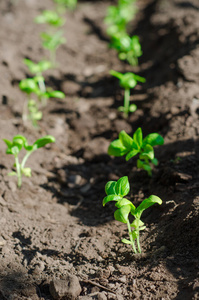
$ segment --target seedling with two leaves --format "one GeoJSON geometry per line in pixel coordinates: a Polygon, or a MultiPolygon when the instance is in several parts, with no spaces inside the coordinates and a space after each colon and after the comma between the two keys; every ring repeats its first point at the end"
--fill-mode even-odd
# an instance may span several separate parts
{"type": "Polygon", "coordinates": [[[119,32],[112,36],[110,47],[111,45],[111,47],[116,49],[119,54],[119,59],[123,60],[127,60],[130,65],[134,66],[138,65],[138,56],[139,58],[142,54],[142,51],[141,46],[139,41],[139,37],[135,35],[131,37],[128,34],[119,32]]]}
{"type": "Polygon", "coordinates": [[[8,174],[8,175],[13,176],[17,176],[18,180],[18,188],[20,188],[22,183],[22,175],[26,176],[27,177],[31,177],[31,169],[27,167],[25,167],[26,162],[28,158],[33,152],[42,147],[50,143],[55,142],[55,138],[51,135],[47,135],[37,140],[32,144],[34,145],[28,145],[27,139],[24,136],[20,135],[15,135],[12,141],[6,140],[8,139],[3,139],[7,146],[6,154],[10,154],[14,155],[15,161],[14,167],[16,167],[16,171],[14,171],[8,174]],[[21,162],[20,164],[19,160],[19,154],[22,149],[26,149],[26,153],[21,162]]]}
{"type": "Polygon", "coordinates": [[[126,33],[127,29],[127,25],[133,18],[137,11],[137,9],[135,5],[135,0],[131,0],[125,1],[126,0],[121,0],[118,2],[118,6],[109,6],[107,10],[107,14],[105,20],[105,22],[108,26],[107,32],[110,37],[111,37],[118,33],[126,33]]]}
{"type": "Polygon", "coordinates": [[[139,82],[145,83],[145,78],[142,77],[130,72],[123,74],[122,73],[112,70],[109,73],[120,80],[120,86],[124,88],[124,106],[120,106],[118,109],[123,112],[125,117],[128,117],[129,112],[135,112],[137,108],[138,107],[134,104],[131,104],[130,106],[130,89],[134,88],[137,84],[139,82]]]}
{"type": "Polygon", "coordinates": [[[35,75],[38,80],[39,90],[40,88],[41,93],[45,93],[46,92],[46,88],[45,81],[42,75],[43,72],[46,71],[52,67],[51,62],[46,60],[39,61],[38,63],[35,63],[29,59],[24,59],[24,63],[28,68],[30,72],[31,73],[35,75]]]}
{"type": "Polygon", "coordinates": [[[63,13],[67,10],[65,9],[74,10],[77,4],[77,0],[54,0],[54,1],[57,6],[57,10],[59,13],[63,13]]]}
{"type": "Polygon", "coordinates": [[[59,47],[61,44],[65,44],[66,40],[63,36],[63,31],[61,30],[56,31],[58,27],[59,29],[65,22],[65,21],[57,12],[48,10],[44,10],[41,15],[40,15],[35,18],[35,22],[39,24],[46,24],[50,25],[50,32],[45,32],[41,33],[42,45],[44,48],[49,50],[50,56],[50,61],[52,66],[55,67],[56,65],[56,51],[59,47]]]}
{"type": "Polygon", "coordinates": [[[142,212],[156,203],[160,205],[162,204],[162,200],[158,197],[154,195],[152,195],[148,198],[142,201],[142,202],[137,208],[132,204],[133,203],[124,197],[129,193],[130,189],[130,185],[127,176],[125,176],[116,181],[110,181],[106,184],[105,188],[106,196],[103,200],[103,206],[105,206],[108,202],[112,201],[116,201],[115,207],[116,205],[117,209],[114,214],[115,220],[127,224],[129,239],[122,239],[123,243],[131,245],[134,253],[141,252],[141,248],[139,239],[140,231],[144,230],[146,227],[141,220],[142,212]],[[134,221],[130,224],[129,215],[131,215],[134,217],[134,221]],[[135,240],[137,243],[137,248],[136,250],[135,240]]]}
{"type": "Polygon", "coordinates": [[[25,122],[27,118],[32,122],[32,123],[34,127],[37,127],[37,121],[42,119],[42,113],[43,112],[39,111],[39,107],[40,103],[44,106],[46,105],[46,100],[50,98],[59,98],[63,99],[65,96],[63,92],[50,89],[50,88],[41,89],[40,82],[44,81],[44,77],[40,75],[39,75],[32,78],[29,78],[21,80],[19,84],[19,88],[24,92],[27,94],[27,98],[28,102],[24,106],[23,117],[22,117],[25,122]],[[37,99],[38,100],[36,100],[32,98],[33,94],[35,94],[37,99]],[[26,112],[26,106],[28,109],[28,115],[26,112]]]}
{"type": "Polygon", "coordinates": [[[138,128],[135,132],[132,139],[124,130],[119,133],[119,138],[111,143],[108,149],[108,154],[114,156],[118,157],[126,155],[126,161],[139,154],[139,159],[137,159],[137,167],[143,169],[147,172],[149,176],[152,176],[152,167],[153,165],[157,166],[158,162],[154,155],[154,151],[153,147],[157,145],[163,145],[164,141],[163,137],[157,133],[152,133],[148,135],[143,139],[142,129],[138,128]]]}

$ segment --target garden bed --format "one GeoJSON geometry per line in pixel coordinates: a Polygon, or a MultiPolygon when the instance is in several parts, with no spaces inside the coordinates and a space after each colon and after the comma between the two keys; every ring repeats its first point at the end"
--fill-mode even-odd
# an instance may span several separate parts
{"type": "Polygon", "coordinates": [[[52,8],[52,0],[37,1],[33,0],[5,1],[0,2],[0,103],[0,229],[1,268],[0,273],[0,299],[53,299],[49,286],[57,279],[66,280],[68,273],[77,276],[82,289],[79,299],[199,299],[199,260],[198,256],[199,232],[199,75],[198,67],[199,55],[199,6],[197,0],[186,2],[179,0],[138,1],[139,12],[131,25],[132,33],[139,35],[143,51],[138,67],[132,67],[118,60],[116,52],[108,47],[109,41],[103,19],[110,1],[79,1],[77,10],[67,13],[64,30],[67,43],[59,48],[57,58],[59,65],[57,69],[47,71],[47,85],[66,93],[66,99],[49,100],[48,105],[43,111],[43,118],[39,123],[39,130],[23,124],[21,117],[25,96],[19,89],[18,83],[29,74],[23,61],[25,57],[37,62],[47,54],[40,44],[39,34],[45,26],[32,22],[42,9],[52,8]],[[114,205],[110,204],[102,208],[102,201],[105,195],[104,188],[107,181],[117,179],[128,175],[131,186],[131,198],[136,205],[152,194],[159,196],[163,201],[162,206],[155,206],[142,215],[147,228],[141,235],[142,254],[133,254],[131,247],[120,242],[127,233],[126,226],[114,220],[114,205]],[[134,158],[127,163],[124,158],[112,158],[106,153],[110,142],[117,138],[120,131],[124,130],[131,135],[140,126],[145,135],[156,131],[164,137],[165,144],[154,149],[160,164],[154,169],[151,179],[143,170],[137,170],[134,158]],[[13,157],[5,154],[6,147],[3,138],[11,140],[15,134],[24,134],[30,143],[47,134],[54,135],[56,142],[32,154],[27,165],[32,168],[32,178],[23,178],[22,189],[17,189],[16,178],[7,176],[13,165],[13,157]],[[146,78],[146,83],[139,85],[132,93],[132,98],[138,109],[126,119],[116,108],[122,104],[122,91],[116,79],[108,74],[111,69],[123,72],[132,71],[146,78]]]}

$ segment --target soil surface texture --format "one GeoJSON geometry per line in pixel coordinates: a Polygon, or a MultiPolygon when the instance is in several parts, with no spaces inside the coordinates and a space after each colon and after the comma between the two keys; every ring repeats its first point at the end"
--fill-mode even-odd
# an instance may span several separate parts
{"type": "Polygon", "coordinates": [[[87,300],[158,299],[199,300],[199,23],[199,0],[137,0],[139,9],[135,19],[129,25],[129,34],[138,34],[144,52],[136,68],[119,60],[116,51],[110,48],[104,20],[107,7],[118,1],[79,1],[75,12],[67,11],[63,30],[67,42],[57,50],[57,67],[44,73],[47,86],[60,90],[66,94],[65,99],[50,99],[47,106],[42,108],[43,116],[38,129],[21,119],[26,96],[18,87],[19,81],[32,76],[23,62],[24,57],[37,62],[48,56],[48,52],[41,47],[40,34],[47,26],[34,23],[34,19],[43,9],[53,9],[53,0],[0,0],[0,198],[0,300],[35,300],[72,299],[87,300]],[[110,203],[103,207],[101,202],[105,196],[104,186],[110,180],[116,180],[128,175],[131,187],[129,197],[136,206],[144,199],[153,194],[159,196],[163,202],[161,206],[155,205],[144,212],[142,217],[147,229],[141,232],[142,254],[134,254],[130,246],[122,243],[121,239],[128,236],[127,225],[114,220],[115,203],[110,203]],[[155,155],[159,162],[150,178],[144,170],[137,169],[135,157],[126,162],[124,157],[112,158],[106,153],[110,142],[117,138],[120,131],[124,130],[132,136],[138,127],[142,128],[144,136],[153,132],[161,134],[165,141],[164,145],[155,147],[155,155]],[[6,146],[3,139],[11,140],[17,134],[23,134],[30,144],[40,137],[49,134],[55,136],[56,142],[34,152],[26,163],[32,170],[32,178],[23,177],[22,187],[18,190],[16,177],[7,176],[13,170],[14,156],[5,154],[6,146]],[[131,93],[131,99],[139,108],[126,119],[117,109],[123,102],[123,92],[117,80],[108,73],[111,69],[123,72],[134,72],[146,78],[146,83],[138,85],[131,93]]]}

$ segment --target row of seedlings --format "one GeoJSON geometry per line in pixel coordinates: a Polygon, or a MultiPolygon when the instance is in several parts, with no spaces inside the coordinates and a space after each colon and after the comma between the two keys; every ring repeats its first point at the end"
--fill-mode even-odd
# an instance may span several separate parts
{"type": "MultiPolygon", "coordinates": [[[[103,206],[111,201],[115,201],[116,210],[114,216],[117,221],[127,224],[129,239],[122,239],[123,243],[131,245],[134,253],[141,252],[140,239],[139,241],[140,231],[144,230],[146,227],[141,219],[143,211],[156,203],[160,205],[162,204],[162,200],[158,197],[153,195],[142,201],[140,205],[136,208],[131,201],[130,201],[124,197],[130,192],[130,184],[127,176],[123,176],[117,181],[108,181],[105,187],[106,196],[103,200],[103,206]],[[133,216],[134,220],[131,224],[128,216],[133,216]]],[[[118,5],[108,7],[107,14],[105,21],[108,26],[107,32],[110,37],[110,46],[117,50],[119,59],[127,61],[130,65],[134,66],[138,65],[138,59],[142,54],[141,47],[138,36],[135,35],[131,37],[128,35],[127,30],[128,23],[133,19],[137,11],[136,0],[118,0],[118,5]]],[[[142,129],[138,128],[131,138],[123,129],[119,134],[119,138],[113,141],[108,148],[108,154],[117,157],[125,156],[126,160],[127,161],[136,156],[139,155],[137,162],[137,168],[141,168],[147,172],[149,176],[152,176],[152,169],[154,165],[157,166],[158,162],[154,155],[154,151],[153,147],[157,145],[163,145],[164,141],[163,137],[157,133],[152,133],[143,138],[142,129]]],[[[137,107],[135,104],[130,104],[130,90],[136,86],[138,82],[145,82],[146,79],[131,72],[123,74],[111,69],[110,74],[119,79],[121,88],[124,88],[124,105],[119,107],[119,111],[123,112],[125,118],[127,118],[129,114],[136,111],[137,107]]]]}

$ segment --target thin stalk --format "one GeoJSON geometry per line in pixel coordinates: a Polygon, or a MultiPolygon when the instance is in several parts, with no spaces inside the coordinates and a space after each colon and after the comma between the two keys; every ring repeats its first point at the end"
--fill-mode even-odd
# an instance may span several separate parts
{"type": "Polygon", "coordinates": [[[139,238],[139,229],[140,228],[136,229],[137,233],[137,238],[136,241],[137,239],[137,244],[138,252],[141,253],[141,248],[139,238]]]}
{"type": "Polygon", "coordinates": [[[126,88],[124,94],[124,112],[126,117],[128,117],[129,108],[130,96],[130,89],[126,88]]]}
{"type": "Polygon", "coordinates": [[[23,169],[25,166],[25,164],[28,158],[32,153],[34,150],[27,152],[22,161],[21,165],[21,169],[23,169]]]}
{"type": "Polygon", "coordinates": [[[127,225],[130,239],[134,253],[138,253],[137,252],[134,241],[132,235],[131,226],[129,220],[127,220],[127,225]]]}
{"type": "Polygon", "coordinates": [[[56,65],[56,50],[50,50],[50,60],[51,62],[53,67],[57,66],[56,65]]]}
{"type": "Polygon", "coordinates": [[[18,156],[15,156],[15,161],[17,174],[18,180],[18,187],[20,188],[22,183],[22,179],[21,168],[18,158],[18,156]]]}

